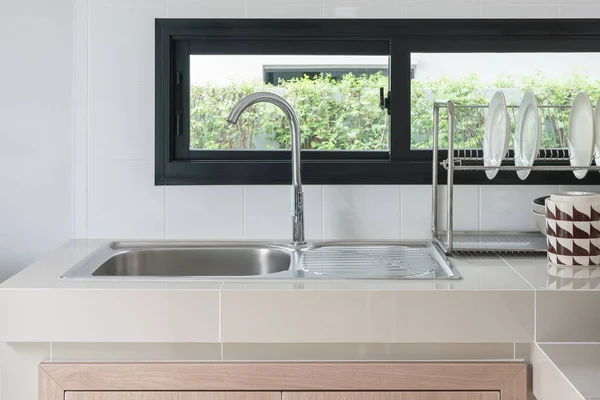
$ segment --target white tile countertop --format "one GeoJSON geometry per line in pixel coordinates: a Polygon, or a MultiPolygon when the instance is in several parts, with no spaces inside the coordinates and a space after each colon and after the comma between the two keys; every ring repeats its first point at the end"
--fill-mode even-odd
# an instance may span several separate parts
{"type": "Polygon", "coordinates": [[[593,312],[594,304],[600,304],[600,293],[594,278],[557,278],[548,271],[544,257],[455,257],[451,260],[464,278],[456,281],[304,280],[232,280],[116,282],[79,282],[59,280],[59,276],[108,240],[73,240],[0,285],[0,318],[4,322],[0,328],[0,341],[11,342],[171,342],[240,343],[464,343],[495,342],[530,343],[536,341],[593,341],[600,337],[600,318],[593,312]]]}
{"type": "MultiPolygon", "coordinates": [[[[62,281],[58,278],[75,264],[110,241],[100,239],[96,240],[74,239],[2,283],[0,289],[177,289],[218,290],[378,290],[533,290],[533,286],[521,273],[510,266],[511,259],[505,259],[495,256],[481,256],[453,257],[452,261],[463,277],[459,280],[393,280],[395,281],[350,279],[342,280],[311,280],[289,279],[274,280],[254,279],[233,279],[221,280],[217,279],[189,280],[150,280],[140,281],[126,280],[114,282],[100,278],[83,281],[62,281]]],[[[538,257],[517,258],[520,266],[546,271],[544,258],[538,257]]],[[[539,280],[543,278],[541,274],[533,277],[539,280]]]]}
{"type": "Polygon", "coordinates": [[[80,351],[68,352],[78,343],[97,357],[100,346],[133,349],[145,346],[160,349],[163,342],[171,350],[195,343],[204,358],[214,355],[218,360],[237,359],[272,358],[282,351],[315,359],[348,358],[348,352],[357,359],[479,359],[489,352],[494,359],[525,359],[533,364],[533,390],[538,400],[599,400],[600,350],[600,339],[600,290],[596,271],[549,268],[543,256],[463,256],[450,258],[464,279],[455,281],[307,280],[231,280],[115,282],[103,281],[63,281],[58,277],[108,240],[72,240],[0,285],[0,342],[13,343],[13,350],[18,343],[51,344],[50,360],[80,356],[80,351]]]}

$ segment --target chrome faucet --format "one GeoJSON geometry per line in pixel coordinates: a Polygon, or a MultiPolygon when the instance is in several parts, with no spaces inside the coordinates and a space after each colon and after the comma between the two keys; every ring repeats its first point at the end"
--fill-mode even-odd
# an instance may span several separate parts
{"type": "Polygon", "coordinates": [[[296,113],[288,102],[278,95],[266,92],[257,92],[244,97],[233,107],[227,119],[230,124],[236,124],[242,112],[252,105],[261,102],[265,102],[273,104],[280,108],[286,116],[289,121],[291,128],[292,188],[292,209],[293,235],[292,244],[298,246],[306,244],[304,230],[304,221],[303,217],[304,211],[303,194],[301,178],[301,166],[300,135],[299,122],[296,113]]]}

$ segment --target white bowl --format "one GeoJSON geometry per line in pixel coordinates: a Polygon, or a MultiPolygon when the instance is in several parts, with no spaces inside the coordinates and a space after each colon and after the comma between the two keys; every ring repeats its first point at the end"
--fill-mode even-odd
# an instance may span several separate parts
{"type": "Polygon", "coordinates": [[[534,212],[540,214],[544,214],[544,216],[546,212],[545,207],[545,199],[551,196],[543,196],[538,198],[537,198],[532,201],[533,209],[534,212]]]}
{"type": "Polygon", "coordinates": [[[546,218],[545,214],[541,214],[534,211],[532,212],[533,214],[535,219],[536,225],[540,233],[546,235],[546,218]]]}

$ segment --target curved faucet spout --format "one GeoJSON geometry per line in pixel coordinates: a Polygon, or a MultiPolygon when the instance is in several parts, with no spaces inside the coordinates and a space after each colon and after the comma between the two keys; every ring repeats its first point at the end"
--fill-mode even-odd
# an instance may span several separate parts
{"type": "Polygon", "coordinates": [[[294,110],[288,102],[280,96],[272,93],[264,92],[257,92],[244,97],[233,107],[227,119],[229,123],[236,124],[240,116],[248,107],[260,102],[265,102],[273,104],[280,108],[286,116],[289,121],[291,128],[292,191],[293,245],[302,245],[306,244],[304,232],[303,207],[303,194],[301,176],[300,132],[298,119],[294,110]]]}

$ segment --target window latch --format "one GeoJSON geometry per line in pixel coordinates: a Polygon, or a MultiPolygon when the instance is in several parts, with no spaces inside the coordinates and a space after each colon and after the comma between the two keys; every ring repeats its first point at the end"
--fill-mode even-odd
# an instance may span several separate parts
{"type": "Polygon", "coordinates": [[[183,92],[183,76],[181,72],[176,72],[175,103],[176,103],[175,110],[175,127],[177,136],[183,136],[183,98],[182,100],[183,92]]]}
{"type": "Polygon", "coordinates": [[[387,109],[387,114],[391,116],[390,99],[391,95],[391,91],[387,91],[387,98],[383,87],[380,87],[380,106],[383,110],[387,109]]]}

